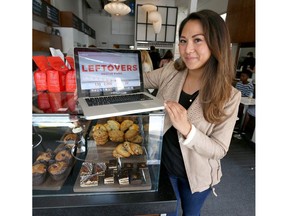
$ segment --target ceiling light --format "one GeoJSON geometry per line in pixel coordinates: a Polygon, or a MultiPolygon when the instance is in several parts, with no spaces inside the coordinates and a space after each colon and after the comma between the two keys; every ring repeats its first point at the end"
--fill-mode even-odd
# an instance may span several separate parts
{"type": "Polygon", "coordinates": [[[157,11],[151,11],[153,12],[149,12],[148,15],[148,20],[153,23],[156,22],[160,21],[160,19],[162,23],[162,18],[160,13],[157,11]]]}
{"type": "Polygon", "coordinates": [[[162,25],[162,19],[161,21],[153,22],[153,27],[155,34],[156,34],[160,33],[162,25]]]}
{"type": "Polygon", "coordinates": [[[151,4],[144,4],[146,5],[142,5],[141,8],[146,12],[156,11],[157,9],[157,7],[155,5],[151,4]]]}
{"type": "Polygon", "coordinates": [[[105,5],[104,7],[105,11],[106,11],[112,15],[121,16],[127,15],[129,12],[130,14],[131,8],[126,5],[127,4],[121,3],[126,0],[111,0],[109,1],[113,1],[112,2],[105,5]]]}

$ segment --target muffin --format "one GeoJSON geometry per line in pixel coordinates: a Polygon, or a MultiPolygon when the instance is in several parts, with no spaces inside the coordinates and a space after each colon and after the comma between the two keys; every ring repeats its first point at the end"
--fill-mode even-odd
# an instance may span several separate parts
{"type": "Polygon", "coordinates": [[[36,162],[40,163],[44,163],[47,164],[52,163],[53,160],[55,155],[53,151],[49,149],[46,150],[48,151],[42,152],[39,153],[37,159],[36,157],[36,162]]]}
{"type": "Polygon", "coordinates": [[[67,162],[68,165],[72,164],[73,158],[69,150],[68,149],[64,149],[58,152],[57,153],[55,157],[56,162],[64,161],[67,162]]]}
{"type": "Polygon", "coordinates": [[[77,135],[73,133],[68,133],[70,134],[66,134],[63,140],[64,140],[64,143],[75,143],[76,139],[77,139],[77,135]]]}
{"type": "Polygon", "coordinates": [[[68,163],[64,161],[60,161],[56,162],[52,164],[48,167],[48,172],[53,180],[57,181],[61,180],[65,178],[68,171],[68,167],[69,167],[68,163]]]}
{"type": "Polygon", "coordinates": [[[39,163],[38,162],[34,163],[32,167],[32,171],[33,185],[39,185],[43,183],[45,181],[47,172],[47,165],[43,163],[39,163]]]}

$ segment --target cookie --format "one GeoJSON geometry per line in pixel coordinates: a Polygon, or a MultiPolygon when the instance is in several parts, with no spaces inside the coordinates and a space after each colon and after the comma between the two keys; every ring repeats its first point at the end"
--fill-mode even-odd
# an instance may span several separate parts
{"type": "Polygon", "coordinates": [[[124,132],[120,130],[112,130],[108,132],[110,140],[114,142],[123,142],[124,140],[124,132]]]}
{"type": "Polygon", "coordinates": [[[117,149],[114,149],[112,153],[113,157],[118,158],[123,158],[124,156],[120,154],[115,150],[117,149]]]}
{"type": "Polygon", "coordinates": [[[129,129],[129,127],[133,125],[133,121],[131,120],[125,120],[121,123],[120,128],[121,131],[125,131],[129,129]]]}
{"type": "Polygon", "coordinates": [[[108,132],[100,129],[97,129],[93,131],[93,138],[95,141],[97,145],[101,145],[105,144],[108,140],[109,134],[108,136],[108,132]]]}
{"type": "Polygon", "coordinates": [[[126,132],[125,133],[125,140],[130,141],[136,136],[138,135],[138,131],[134,130],[135,129],[130,129],[126,132]]]}
{"type": "Polygon", "coordinates": [[[140,144],[141,142],[142,144],[143,138],[142,136],[138,134],[139,135],[136,135],[132,140],[131,138],[131,142],[140,144]]]}
{"type": "Polygon", "coordinates": [[[107,123],[110,127],[112,130],[120,130],[120,123],[114,120],[108,120],[107,123]]]}
{"type": "Polygon", "coordinates": [[[134,155],[134,153],[131,148],[130,146],[130,142],[125,141],[123,144],[124,148],[131,154],[134,155]]]}
{"type": "Polygon", "coordinates": [[[103,124],[99,124],[99,123],[95,125],[93,129],[93,131],[101,129],[102,130],[106,131],[107,130],[105,126],[103,124]]]}
{"type": "Polygon", "coordinates": [[[112,130],[112,129],[107,122],[106,124],[105,122],[104,126],[108,132],[112,130]]]}
{"type": "Polygon", "coordinates": [[[130,143],[130,146],[135,155],[142,155],[143,154],[143,150],[141,146],[137,144],[133,143],[130,143]]]}
{"type": "Polygon", "coordinates": [[[124,143],[120,144],[116,147],[116,149],[117,153],[125,157],[130,157],[131,154],[126,150],[123,144],[124,143]]]}
{"type": "Polygon", "coordinates": [[[133,129],[137,131],[139,131],[139,126],[136,124],[132,124],[129,128],[129,130],[133,129]]]}

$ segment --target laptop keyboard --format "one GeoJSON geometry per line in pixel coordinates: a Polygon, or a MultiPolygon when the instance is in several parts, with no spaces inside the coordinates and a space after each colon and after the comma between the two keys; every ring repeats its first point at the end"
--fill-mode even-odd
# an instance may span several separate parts
{"type": "Polygon", "coordinates": [[[85,99],[89,107],[90,106],[95,106],[111,104],[124,103],[129,102],[142,101],[147,100],[151,100],[153,99],[149,97],[144,94],[136,94],[132,95],[124,95],[110,96],[106,96],[87,98],[85,99]]]}

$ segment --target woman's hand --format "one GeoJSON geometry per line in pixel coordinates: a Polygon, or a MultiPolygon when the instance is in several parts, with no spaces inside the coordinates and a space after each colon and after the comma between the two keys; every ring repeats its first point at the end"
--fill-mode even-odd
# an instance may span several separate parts
{"type": "Polygon", "coordinates": [[[188,120],[187,113],[187,111],[183,106],[176,102],[172,101],[165,101],[164,104],[164,106],[169,116],[174,127],[185,137],[187,136],[191,129],[191,125],[188,120]]]}

